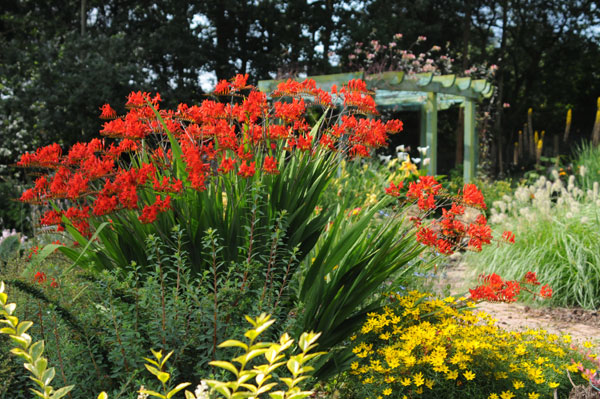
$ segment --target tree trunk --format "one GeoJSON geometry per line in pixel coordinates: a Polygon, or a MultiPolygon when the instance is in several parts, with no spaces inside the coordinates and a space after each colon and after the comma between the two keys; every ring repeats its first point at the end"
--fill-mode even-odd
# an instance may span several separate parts
{"type": "Polygon", "coordinates": [[[80,26],[81,36],[85,35],[85,30],[87,17],[86,8],[86,0],[81,0],[81,9],[80,22],[80,26]]]}
{"type": "Polygon", "coordinates": [[[503,111],[504,79],[505,75],[504,70],[506,46],[506,32],[508,13],[508,7],[507,0],[503,0],[502,3],[502,28],[500,50],[500,56],[498,68],[498,94],[496,102],[497,114],[494,128],[498,150],[498,172],[499,176],[503,176],[503,151],[504,151],[502,138],[503,128],[502,123],[503,111]]]}
{"type": "MultiPolygon", "coordinates": [[[[463,54],[462,67],[463,71],[469,69],[469,46],[471,34],[472,4],[472,0],[467,0],[465,3],[465,20],[463,34],[463,54]]],[[[464,156],[464,108],[460,107],[459,111],[457,127],[455,134],[456,149],[455,154],[455,168],[463,164],[464,156]]]]}

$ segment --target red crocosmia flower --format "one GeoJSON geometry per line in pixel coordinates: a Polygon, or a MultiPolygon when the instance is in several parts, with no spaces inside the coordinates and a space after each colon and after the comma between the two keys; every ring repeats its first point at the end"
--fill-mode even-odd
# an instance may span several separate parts
{"type": "Polygon", "coordinates": [[[88,188],[89,179],[83,177],[82,173],[77,173],[72,176],[68,183],[67,194],[67,198],[71,199],[75,199],[81,195],[81,194],[86,192],[88,188]]]}
{"type": "Polygon", "coordinates": [[[358,111],[363,113],[377,115],[376,104],[373,98],[369,95],[365,95],[357,91],[352,91],[344,94],[344,105],[350,107],[355,107],[358,111]]]}
{"type": "Polygon", "coordinates": [[[300,116],[304,114],[306,106],[303,98],[299,100],[294,98],[291,103],[287,102],[276,102],[273,104],[275,109],[275,117],[283,119],[287,123],[297,120],[300,116]]]}
{"type": "Polygon", "coordinates": [[[320,139],[319,142],[320,145],[330,150],[331,151],[336,151],[335,145],[335,141],[329,135],[325,134],[323,134],[320,139]]]}
{"type": "Polygon", "coordinates": [[[395,119],[389,121],[385,124],[385,128],[388,133],[393,134],[400,132],[403,130],[403,122],[400,120],[395,119]]]}
{"type": "Polygon", "coordinates": [[[487,224],[487,220],[485,216],[486,215],[481,214],[479,215],[478,215],[476,219],[476,223],[480,225],[485,225],[487,224]]]}
{"type": "Polygon", "coordinates": [[[101,108],[100,107],[101,111],[100,119],[114,119],[118,116],[117,115],[116,111],[108,104],[104,104],[101,108]]]}
{"type": "Polygon", "coordinates": [[[61,221],[62,213],[54,210],[48,210],[40,219],[40,225],[47,226],[57,225],[61,223],[61,221]]]}
{"type": "Polygon", "coordinates": [[[417,241],[427,246],[435,246],[437,242],[437,234],[432,230],[426,227],[422,227],[417,231],[416,236],[417,241]]]}
{"type": "Polygon", "coordinates": [[[342,90],[347,92],[350,91],[350,92],[355,91],[363,93],[367,93],[367,86],[366,82],[360,79],[352,79],[346,84],[342,90]]]}
{"type": "Polygon", "coordinates": [[[52,281],[51,282],[50,286],[53,288],[58,288],[59,286],[58,282],[54,279],[56,278],[51,278],[52,281]]]}
{"type": "Polygon", "coordinates": [[[143,107],[147,105],[146,100],[146,99],[150,100],[150,94],[146,92],[143,92],[140,91],[136,92],[132,92],[128,95],[127,100],[128,100],[125,106],[126,108],[130,109],[143,107]]]}
{"type": "Polygon", "coordinates": [[[302,135],[298,136],[296,143],[297,148],[302,151],[307,151],[311,148],[312,138],[313,137],[308,134],[304,135],[302,135]]]}
{"type": "Polygon", "coordinates": [[[38,283],[39,284],[43,284],[46,282],[47,278],[44,272],[42,272],[38,271],[34,276],[34,282],[38,283]]]}
{"type": "Polygon", "coordinates": [[[550,286],[546,284],[547,285],[542,286],[540,292],[540,296],[544,298],[551,298],[553,293],[553,292],[552,288],[548,287],[550,286]]]}
{"type": "Polygon", "coordinates": [[[483,195],[479,189],[473,184],[465,184],[463,187],[463,200],[466,205],[468,205],[482,208],[483,209],[487,209],[485,204],[483,195]]]}
{"type": "Polygon", "coordinates": [[[463,215],[465,211],[465,210],[464,206],[461,206],[454,202],[453,202],[449,211],[451,213],[458,216],[459,215],[463,215]]]}
{"type": "Polygon", "coordinates": [[[248,88],[247,83],[249,76],[249,74],[237,74],[232,80],[231,84],[235,90],[239,90],[246,89],[248,88]]]}
{"type": "Polygon", "coordinates": [[[287,138],[289,133],[289,129],[287,126],[283,125],[270,125],[267,132],[269,139],[274,140],[278,140],[287,138]]]}
{"type": "Polygon", "coordinates": [[[175,193],[182,191],[183,187],[182,181],[175,178],[170,178],[166,176],[163,176],[162,180],[158,180],[157,178],[153,176],[153,187],[155,191],[175,193]]]}
{"type": "Polygon", "coordinates": [[[223,157],[223,158],[219,167],[217,171],[220,173],[224,174],[228,173],[232,170],[234,169],[234,165],[236,162],[236,160],[232,158],[223,157]]]}
{"type": "Polygon", "coordinates": [[[119,118],[119,119],[112,120],[104,123],[103,128],[100,132],[101,135],[109,137],[121,137],[125,134],[126,128],[124,119],[119,118]]]}
{"type": "Polygon", "coordinates": [[[17,166],[30,167],[57,168],[62,154],[62,148],[57,144],[55,143],[50,145],[37,149],[35,154],[26,153],[22,155],[20,159],[17,163],[17,166]]]}
{"type": "Polygon", "coordinates": [[[536,273],[529,271],[531,272],[527,272],[524,278],[525,281],[530,284],[536,285],[540,285],[541,283],[538,281],[536,273]]]}
{"type": "Polygon", "coordinates": [[[230,93],[231,92],[231,88],[229,82],[226,80],[222,80],[217,83],[217,84],[214,90],[214,94],[221,95],[226,95],[230,93]]]}
{"type": "Polygon", "coordinates": [[[441,189],[441,184],[438,183],[433,176],[421,176],[417,182],[410,183],[407,195],[407,199],[417,199],[417,204],[420,210],[430,210],[435,208],[435,195],[437,195],[441,189]]]}
{"type": "Polygon", "coordinates": [[[403,187],[403,183],[402,181],[397,185],[396,185],[392,182],[390,182],[390,185],[386,188],[385,189],[386,194],[395,197],[399,197],[400,195],[400,191],[403,187]]]}
{"type": "Polygon", "coordinates": [[[450,255],[453,253],[452,246],[449,242],[443,239],[438,239],[435,244],[437,250],[442,254],[446,255],[450,255]]]}
{"type": "Polygon", "coordinates": [[[243,161],[239,168],[238,175],[244,178],[249,178],[255,175],[255,162],[252,162],[248,165],[246,161],[243,161]]]}
{"type": "Polygon", "coordinates": [[[118,205],[118,200],[115,195],[109,196],[103,195],[99,195],[96,200],[94,204],[93,213],[96,216],[100,216],[105,215],[111,213],[117,209],[118,205]]]}
{"type": "Polygon", "coordinates": [[[369,151],[366,146],[358,144],[355,144],[350,150],[349,154],[351,158],[360,157],[368,158],[370,156],[369,151]]]}
{"type": "Polygon", "coordinates": [[[154,203],[150,205],[147,205],[143,208],[142,213],[139,217],[140,221],[145,224],[151,223],[155,221],[159,212],[165,212],[171,208],[170,203],[170,198],[168,195],[163,201],[159,195],[157,195],[154,203]]]}
{"type": "Polygon", "coordinates": [[[277,162],[274,158],[273,156],[268,156],[264,158],[263,169],[266,174],[273,174],[271,175],[279,174],[279,172],[277,168],[277,162]]]}
{"type": "Polygon", "coordinates": [[[506,241],[512,244],[516,243],[515,242],[515,236],[512,232],[508,231],[504,231],[502,235],[502,238],[506,241]]]}

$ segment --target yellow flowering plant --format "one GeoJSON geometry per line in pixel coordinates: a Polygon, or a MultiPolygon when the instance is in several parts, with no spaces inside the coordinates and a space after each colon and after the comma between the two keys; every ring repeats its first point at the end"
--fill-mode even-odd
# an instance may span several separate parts
{"type": "Polygon", "coordinates": [[[497,327],[491,315],[471,309],[476,305],[466,298],[437,298],[428,293],[412,291],[406,295],[390,294],[388,305],[379,312],[369,314],[359,333],[351,338],[355,359],[352,363],[344,389],[349,397],[380,398],[494,398],[498,399],[550,397],[556,392],[561,397],[567,397],[572,385],[566,370],[575,384],[587,384],[585,376],[578,372],[582,365],[590,368],[591,361],[570,346],[570,337],[550,334],[543,330],[529,330],[521,332],[510,332],[497,327]]]}

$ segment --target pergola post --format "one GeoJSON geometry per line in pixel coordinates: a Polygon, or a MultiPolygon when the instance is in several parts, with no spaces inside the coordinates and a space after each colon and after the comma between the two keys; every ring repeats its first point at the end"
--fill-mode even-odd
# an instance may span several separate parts
{"type": "Polygon", "coordinates": [[[469,183],[474,179],[476,170],[478,154],[478,146],[475,125],[475,120],[476,106],[475,102],[470,99],[466,98],[464,104],[464,166],[463,177],[465,183],[469,183]]]}
{"type": "Polygon", "coordinates": [[[425,104],[425,108],[426,116],[425,121],[426,143],[429,148],[428,152],[429,162],[429,167],[428,171],[429,175],[435,175],[437,172],[437,93],[433,92],[427,92],[427,100],[425,104]]]}
{"type": "Polygon", "coordinates": [[[426,130],[427,122],[427,115],[426,108],[425,104],[421,104],[420,111],[420,139],[419,144],[422,148],[423,147],[427,146],[426,130]]]}

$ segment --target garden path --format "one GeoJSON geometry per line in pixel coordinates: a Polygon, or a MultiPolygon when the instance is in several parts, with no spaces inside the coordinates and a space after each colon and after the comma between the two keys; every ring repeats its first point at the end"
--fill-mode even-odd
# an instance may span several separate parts
{"type": "MultiPolygon", "coordinates": [[[[490,314],[496,319],[499,326],[510,330],[516,331],[528,328],[540,328],[556,334],[570,334],[574,341],[581,343],[590,340],[595,344],[596,350],[600,350],[600,311],[589,311],[581,309],[557,308],[535,308],[517,303],[493,303],[485,302],[478,305],[478,309],[482,310],[490,314]]],[[[475,277],[465,264],[457,259],[448,266],[441,276],[440,282],[443,287],[449,284],[451,294],[455,295],[467,292],[469,287],[474,286],[475,277]]]]}

